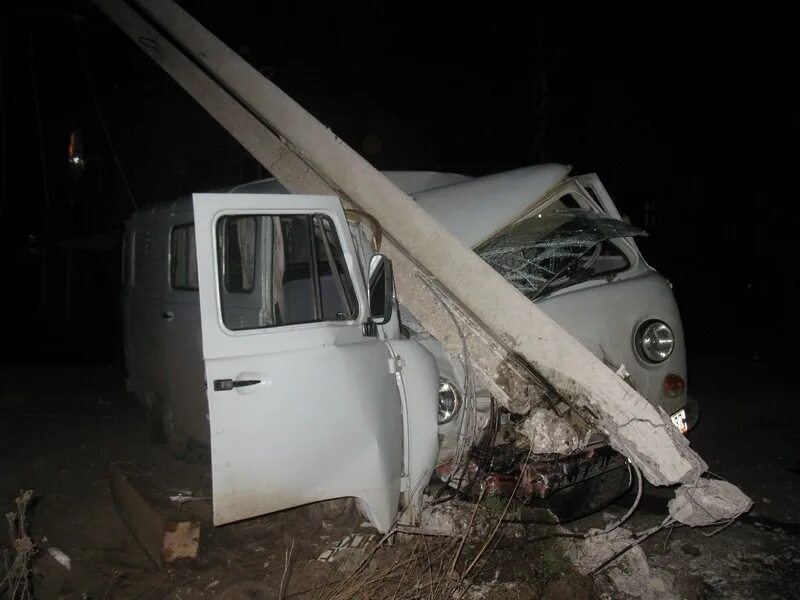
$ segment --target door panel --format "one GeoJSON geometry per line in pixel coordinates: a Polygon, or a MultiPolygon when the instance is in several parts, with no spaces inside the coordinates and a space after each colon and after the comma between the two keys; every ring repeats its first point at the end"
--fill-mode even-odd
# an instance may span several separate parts
{"type": "Polygon", "coordinates": [[[198,300],[197,266],[193,217],[188,210],[171,215],[168,245],[170,254],[168,278],[161,317],[164,334],[164,354],[162,368],[168,373],[166,395],[162,400],[167,403],[174,416],[172,423],[177,436],[191,438],[205,444],[209,443],[206,394],[204,389],[203,364],[200,332],[197,326],[200,321],[200,310],[198,300]]]}
{"type": "MultiPolygon", "coordinates": [[[[366,293],[356,271],[355,255],[339,199],[330,197],[286,195],[202,194],[194,196],[202,333],[210,420],[215,525],[312,502],[347,496],[359,498],[367,505],[376,528],[384,532],[392,525],[398,508],[402,463],[402,431],[400,397],[394,376],[390,372],[386,342],[362,335],[361,325],[366,315],[366,293]],[[245,215],[256,216],[262,228],[272,227],[276,240],[263,249],[258,243],[241,245],[258,254],[262,249],[273,258],[255,269],[251,288],[269,291],[270,302],[256,327],[238,327],[224,311],[224,245],[218,237],[217,223],[245,215]],[[290,303],[306,303],[301,311],[293,311],[290,303]],[[325,253],[315,251],[315,244],[328,245],[325,253]],[[304,223],[318,224],[304,235],[304,223]],[[320,281],[326,277],[336,280],[334,285],[320,281]],[[351,299],[339,302],[345,291],[351,299]],[[352,310],[340,307],[352,302],[352,310]]],[[[262,241],[267,238],[257,234],[249,238],[262,241]]]]}

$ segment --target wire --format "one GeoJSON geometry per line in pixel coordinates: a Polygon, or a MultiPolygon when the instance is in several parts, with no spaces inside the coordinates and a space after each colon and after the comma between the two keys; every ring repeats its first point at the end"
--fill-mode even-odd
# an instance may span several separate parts
{"type": "Polygon", "coordinates": [[[29,36],[29,46],[34,102],[37,120],[40,156],[42,171],[43,197],[44,201],[43,220],[43,237],[46,237],[47,231],[47,214],[49,207],[48,177],[42,124],[36,71],[35,54],[34,35],[33,26],[31,26],[29,36]]]}
{"type": "Polygon", "coordinates": [[[113,157],[115,164],[131,202],[138,211],[138,204],[135,198],[127,177],[122,167],[119,157],[114,148],[113,143],[97,98],[93,81],[89,67],[80,25],[80,20],[76,18],[76,29],[82,61],[94,107],[110,151],[113,157]]]}
{"type": "Polygon", "coordinates": [[[635,473],[637,477],[637,495],[632,505],[623,517],[604,529],[584,534],[583,537],[587,538],[610,533],[626,522],[637,508],[640,502],[643,492],[643,480],[641,472],[636,466],[629,462],[629,474],[632,478],[632,474],[635,473]]]}
{"type": "Polygon", "coordinates": [[[6,193],[7,189],[7,136],[5,114],[3,79],[4,80],[3,59],[6,37],[10,26],[6,24],[3,29],[0,39],[0,168],[2,179],[0,183],[0,220],[2,220],[6,193]]]}

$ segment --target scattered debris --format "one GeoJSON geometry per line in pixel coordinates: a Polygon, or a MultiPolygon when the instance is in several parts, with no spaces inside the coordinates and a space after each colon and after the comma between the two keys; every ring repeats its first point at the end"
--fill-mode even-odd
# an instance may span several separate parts
{"type": "Polygon", "coordinates": [[[374,550],[375,546],[379,539],[379,536],[372,534],[367,535],[355,534],[349,534],[321,553],[317,559],[318,561],[328,563],[338,563],[340,572],[348,573],[354,570],[368,557],[370,552],[374,550]]]}
{"type": "Polygon", "coordinates": [[[428,535],[451,537],[463,537],[466,531],[477,537],[482,537],[489,533],[492,524],[488,510],[479,504],[462,502],[455,500],[439,503],[432,503],[431,498],[426,497],[420,519],[419,526],[412,531],[428,535]]]}
{"type": "Polygon", "coordinates": [[[169,496],[169,500],[175,504],[181,506],[189,502],[202,501],[208,501],[212,500],[212,496],[194,496],[192,490],[175,490],[178,494],[169,496]]]}
{"type": "Polygon", "coordinates": [[[752,500],[734,485],[722,480],[701,478],[695,484],[682,486],[675,492],[675,498],[669,501],[668,506],[670,516],[676,521],[692,527],[721,524],[734,519],[750,510],[753,504],[752,500]]]}
{"type": "Polygon", "coordinates": [[[111,488],[113,499],[121,516],[150,556],[160,568],[181,558],[194,558],[198,553],[201,521],[194,516],[177,509],[167,498],[167,494],[156,486],[148,475],[131,463],[112,463],[111,468],[111,488]]]}
{"type": "Polygon", "coordinates": [[[71,570],[71,558],[61,550],[55,547],[50,547],[47,551],[49,555],[53,558],[67,570],[71,570]]]}
{"type": "Polygon", "coordinates": [[[6,597],[12,600],[32,600],[33,596],[31,586],[31,560],[38,550],[28,533],[27,514],[27,509],[33,494],[33,490],[22,490],[15,500],[16,510],[6,513],[10,538],[10,553],[8,549],[3,549],[3,566],[5,570],[3,577],[0,581],[0,592],[5,592],[6,597]]]}
{"type": "Polygon", "coordinates": [[[630,530],[621,527],[605,534],[600,530],[590,530],[586,537],[567,542],[567,553],[577,571],[583,575],[588,575],[601,571],[619,593],[635,598],[645,598],[649,600],[679,600],[679,596],[670,591],[672,586],[668,575],[651,569],[644,552],[630,530]]]}
{"type": "Polygon", "coordinates": [[[567,420],[557,415],[551,410],[543,408],[537,408],[532,410],[529,416],[521,421],[516,428],[517,433],[521,435],[517,440],[517,444],[532,448],[531,453],[535,455],[544,454],[553,454],[568,455],[584,447],[588,441],[588,436],[581,438],[567,420]]]}

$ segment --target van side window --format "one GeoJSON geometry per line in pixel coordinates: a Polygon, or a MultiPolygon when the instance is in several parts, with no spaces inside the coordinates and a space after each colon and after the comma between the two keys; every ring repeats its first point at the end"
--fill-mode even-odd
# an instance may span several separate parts
{"type": "Polygon", "coordinates": [[[312,322],[354,319],[358,311],[357,302],[336,228],[330,218],[324,215],[305,215],[234,215],[222,217],[217,224],[217,248],[220,284],[219,289],[223,323],[229,330],[242,330],[312,322]]]}
{"type": "Polygon", "coordinates": [[[122,285],[124,289],[132,286],[132,249],[134,237],[134,232],[126,232],[123,237],[122,260],[122,285]]]}
{"type": "Polygon", "coordinates": [[[170,281],[172,289],[194,291],[198,290],[198,276],[194,224],[186,224],[177,226],[172,229],[170,240],[170,281]]]}
{"type": "MultiPolygon", "coordinates": [[[[151,235],[150,231],[144,230],[137,230],[134,235],[133,254],[134,254],[132,280],[134,286],[142,285],[145,289],[149,286],[147,284],[149,280],[147,264],[150,257],[151,241],[151,235]]],[[[150,268],[150,273],[154,270],[150,268]]]]}

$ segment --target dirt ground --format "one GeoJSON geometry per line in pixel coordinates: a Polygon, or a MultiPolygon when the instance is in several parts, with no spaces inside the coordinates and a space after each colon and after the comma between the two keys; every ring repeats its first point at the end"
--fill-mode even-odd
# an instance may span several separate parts
{"type": "MultiPolygon", "coordinates": [[[[170,456],[165,446],[148,443],[145,417],[123,389],[120,374],[105,367],[4,367],[0,372],[0,511],[10,510],[21,488],[35,490],[30,514],[31,534],[39,549],[33,565],[33,585],[37,598],[228,598],[276,598],[283,587],[287,597],[320,597],[318,592],[301,594],[341,575],[315,559],[333,543],[351,533],[374,534],[356,519],[339,522],[309,520],[301,511],[288,511],[218,528],[210,524],[210,503],[203,499],[185,505],[203,519],[199,558],[159,571],[116,512],[109,489],[108,466],[113,461],[136,461],[166,490],[190,490],[195,497],[204,498],[212,491],[208,466],[202,462],[183,462],[170,456]],[[68,571],[47,552],[56,547],[72,560],[68,571]]],[[[716,474],[737,483],[757,502],[751,514],[710,538],[702,531],[680,528],[655,534],[642,545],[652,571],[661,574],[680,598],[800,598],[800,447],[797,433],[800,411],[796,390],[789,385],[786,367],[749,362],[697,359],[692,362],[691,391],[701,402],[701,421],[689,438],[716,474]]],[[[519,545],[525,534],[516,532],[504,556],[483,578],[488,583],[495,579],[510,581],[503,598],[564,598],[619,597],[600,581],[595,585],[580,579],[547,543],[519,545]]],[[[634,532],[662,522],[671,490],[646,487],[641,506],[627,525],[634,532]]],[[[600,513],[568,526],[581,531],[622,515],[633,498],[628,496],[600,513]]],[[[392,564],[420,548],[419,541],[404,539],[382,555],[383,564],[392,564]]],[[[479,598],[486,586],[476,585],[469,595],[479,598]]],[[[438,542],[434,541],[424,551],[434,553],[438,542]]],[[[496,592],[485,592],[486,597],[502,597],[496,592]]]]}

